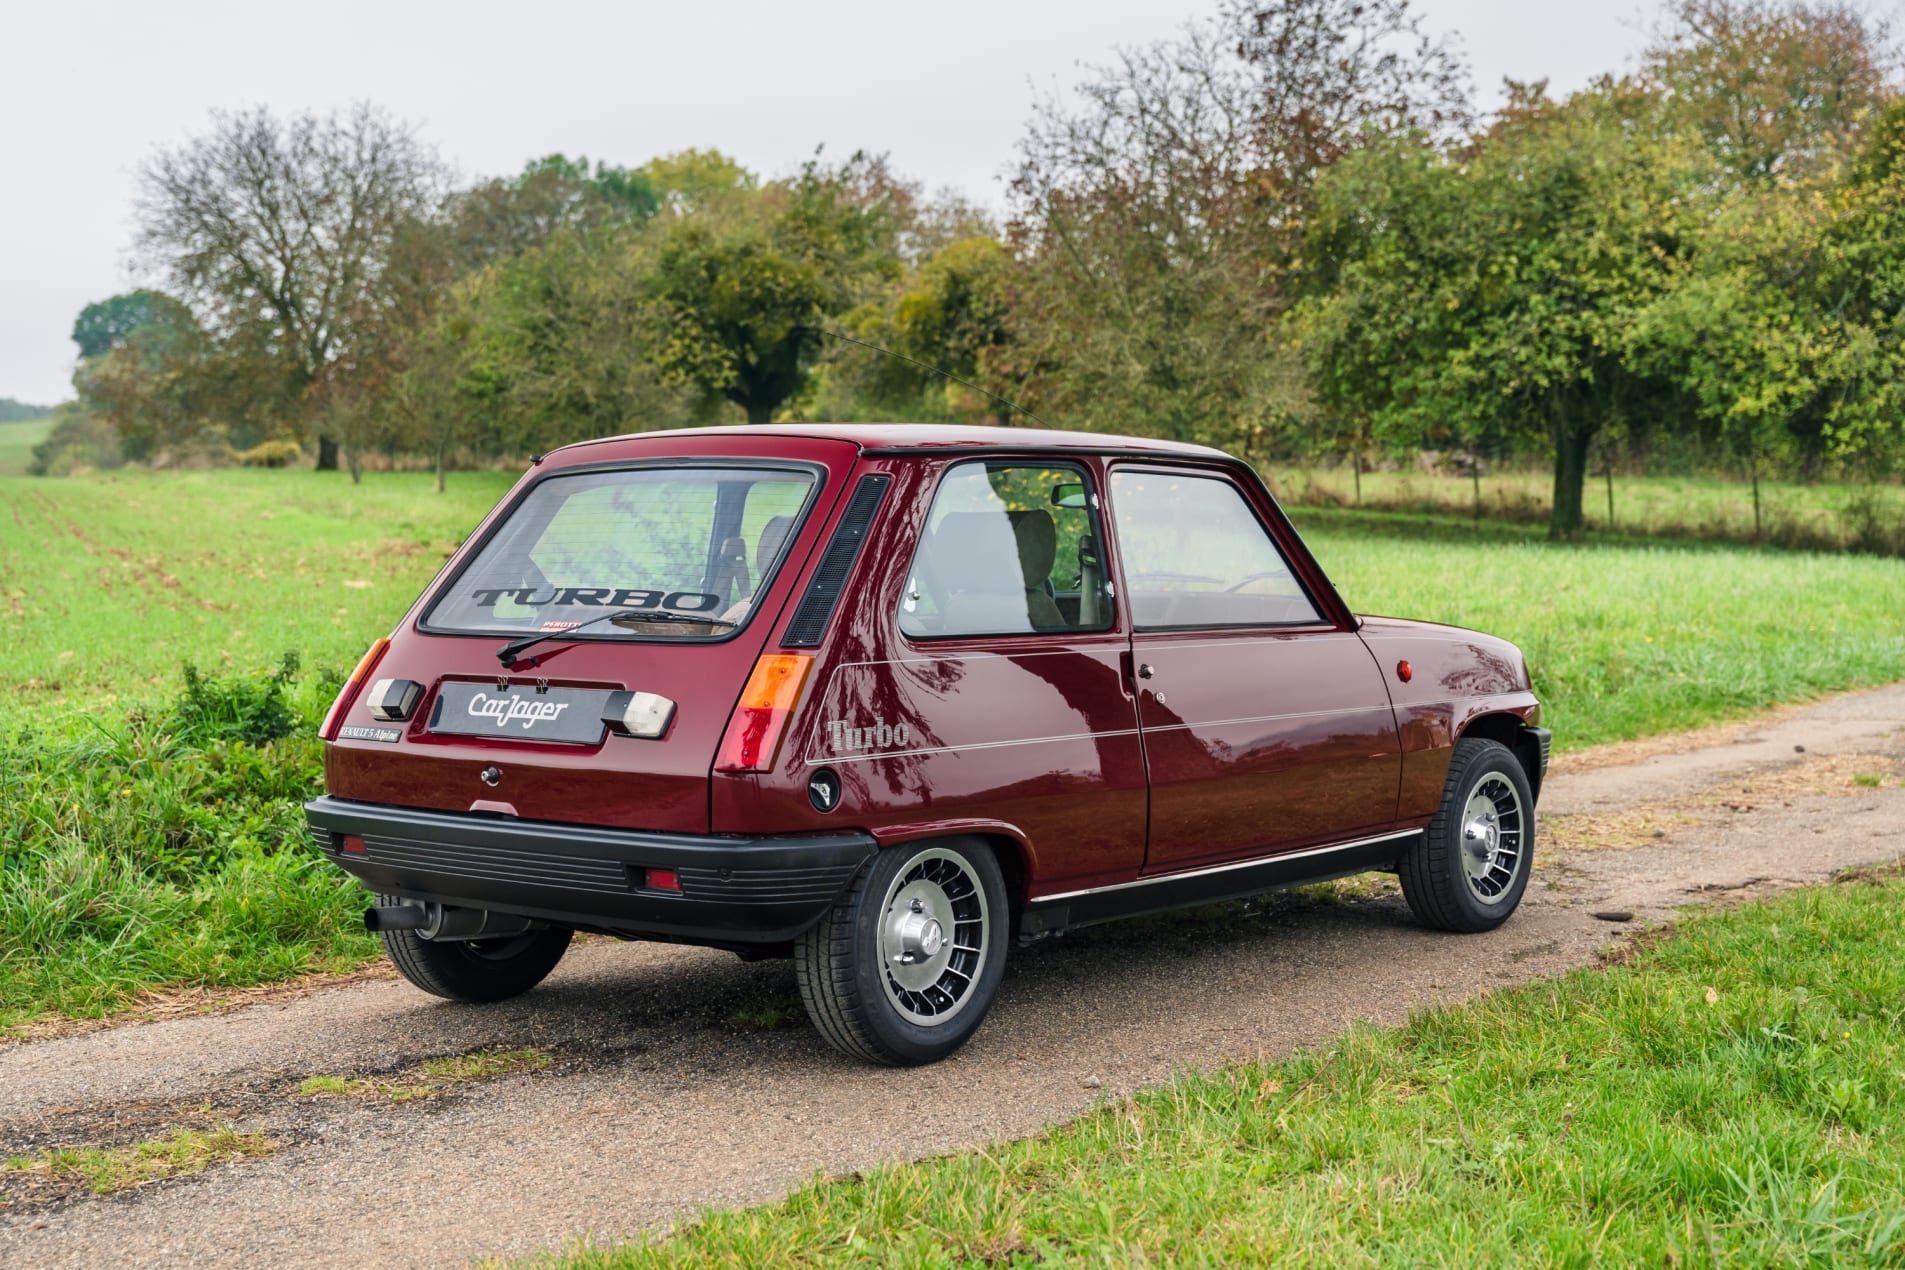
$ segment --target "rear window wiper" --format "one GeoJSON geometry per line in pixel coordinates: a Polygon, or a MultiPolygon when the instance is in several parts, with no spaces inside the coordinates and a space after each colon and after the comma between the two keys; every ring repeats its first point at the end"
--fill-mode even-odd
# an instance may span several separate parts
{"type": "Polygon", "coordinates": [[[506,668],[514,663],[522,652],[541,643],[564,639],[583,629],[604,623],[627,624],[667,623],[715,627],[736,625],[728,620],[693,614],[681,614],[666,610],[632,609],[602,614],[563,629],[540,632],[514,640],[498,649],[496,655],[499,661],[506,668]]]}
{"type": "Polygon", "coordinates": [[[722,618],[715,618],[697,614],[658,609],[628,610],[612,615],[609,620],[617,624],[642,624],[651,623],[711,626],[733,626],[738,623],[722,618]]]}

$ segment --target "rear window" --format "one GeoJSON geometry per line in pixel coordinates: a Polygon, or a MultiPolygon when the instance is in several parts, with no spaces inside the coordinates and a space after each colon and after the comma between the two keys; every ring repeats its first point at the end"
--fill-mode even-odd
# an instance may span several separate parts
{"type": "Polygon", "coordinates": [[[631,468],[551,477],[534,486],[490,540],[441,593],[424,616],[423,629],[441,632],[509,635],[587,627],[590,637],[722,639],[744,625],[775,574],[811,499],[818,478],[806,469],[679,466],[631,468]]]}

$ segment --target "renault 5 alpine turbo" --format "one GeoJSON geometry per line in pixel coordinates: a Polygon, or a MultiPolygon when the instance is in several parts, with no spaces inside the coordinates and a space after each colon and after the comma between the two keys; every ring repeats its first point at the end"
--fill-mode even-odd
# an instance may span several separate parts
{"type": "Polygon", "coordinates": [[[317,842],[378,897],[365,918],[402,974],[429,994],[489,1002],[527,991],[553,970],[576,930],[793,958],[802,1000],[819,1032],[840,1051],[877,1064],[924,1064],[953,1052],[979,1027],[997,993],[1009,948],[1075,927],[1372,870],[1393,870],[1417,919],[1450,932],[1487,931],[1509,918],[1527,885],[1549,738],[1522,654],[1508,642],[1464,629],[1352,614],[1251,467],[1217,450],[1153,440],[1016,428],[762,425],[655,433],[578,443],[541,457],[449,561],[395,630],[367,651],[323,722],[327,793],[306,808],[317,842]]]}

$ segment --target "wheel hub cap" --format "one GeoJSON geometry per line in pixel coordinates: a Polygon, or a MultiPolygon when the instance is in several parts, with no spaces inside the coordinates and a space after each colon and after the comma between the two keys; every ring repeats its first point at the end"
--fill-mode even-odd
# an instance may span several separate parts
{"type": "Polygon", "coordinates": [[[888,999],[906,1018],[923,1025],[940,1024],[961,1011],[973,996],[971,990],[991,954],[988,909],[982,885],[963,860],[952,852],[932,847],[907,862],[890,886],[879,914],[880,973],[888,999]]]}
{"type": "Polygon", "coordinates": [[[894,959],[901,964],[913,964],[933,958],[940,952],[944,942],[944,928],[937,919],[924,911],[923,902],[915,898],[909,911],[900,914],[894,923],[891,942],[900,948],[894,959]]]}

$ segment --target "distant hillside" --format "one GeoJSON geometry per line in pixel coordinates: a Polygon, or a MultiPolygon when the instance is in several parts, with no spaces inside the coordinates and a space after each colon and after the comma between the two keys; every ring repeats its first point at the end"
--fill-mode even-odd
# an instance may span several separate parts
{"type": "Polygon", "coordinates": [[[7,398],[0,398],[0,423],[8,423],[26,421],[44,418],[52,414],[52,407],[32,405],[7,398]]]}

